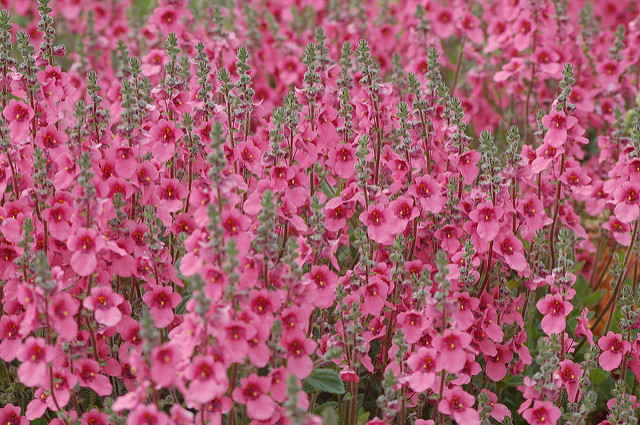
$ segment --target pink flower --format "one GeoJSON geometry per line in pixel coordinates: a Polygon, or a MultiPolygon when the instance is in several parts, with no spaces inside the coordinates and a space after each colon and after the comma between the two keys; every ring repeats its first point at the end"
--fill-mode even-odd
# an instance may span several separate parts
{"type": "Polygon", "coordinates": [[[96,321],[105,326],[114,326],[122,319],[122,313],[118,307],[118,306],[124,302],[124,297],[118,293],[114,293],[110,287],[104,286],[92,288],[91,295],[84,300],[83,304],[86,309],[94,311],[96,321]]]}
{"type": "Polygon", "coordinates": [[[380,244],[387,245],[391,243],[396,234],[399,229],[398,223],[395,219],[393,212],[385,206],[378,204],[370,204],[367,211],[361,213],[359,217],[360,221],[367,226],[367,233],[370,239],[380,244]]]}
{"type": "Polygon", "coordinates": [[[566,318],[572,310],[573,308],[572,304],[568,301],[564,300],[560,294],[547,294],[544,299],[539,300],[536,305],[539,311],[544,315],[541,324],[543,331],[548,335],[560,333],[564,331],[566,327],[566,318]]]}
{"type": "Polygon", "coordinates": [[[96,361],[87,359],[81,359],[75,364],[80,371],[75,374],[80,378],[81,386],[88,387],[94,390],[100,397],[105,397],[111,394],[113,389],[110,380],[104,375],[100,374],[100,367],[96,361]]]}
{"type": "Polygon", "coordinates": [[[436,214],[441,212],[444,205],[444,200],[440,195],[441,189],[440,184],[429,176],[417,177],[414,184],[409,187],[406,194],[413,196],[419,201],[423,211],[427,211],[436,214]]]}
{"type": "Polygon", "coordinates": [[[181,9],[177,9],[171,5],[158,7],[154,10],[153,15],[149,18],[149,22],[154,24],[165,34],[172,32],[179,33],[182,26],[180,20],[181,16],[185,11],[181,9]]]}
{"type": "Polygon", "coordinates": [[[335,272],[331,271],[327,265],[320,265],[322,266],[313,265],[310,272],[305,275],[313,284],[312,284],[315,289],[315,295],[313,301],[316,307],[323,308],[330,308],[335,299],[335,292],[337,281],[337,276],[335,272]]]}
{"type": "Polygon", "coordinates": [[[524,256],[522,242],[509,231],[501,233],[498,237],[497,237],[493,246],[493,251],[503,257],[507,265],[518,272],[521,275],[527,277],[527,275],[531,273],[529,266],[524,256]]]}
{"type": "Polygon", "coordinates": [[[160,412],[155,404],[150,404],[148,405],[139,405],[133,410],[129,414],[126,421],[127,425],[146,425],[150,424],[159,425],[170,425],[170,418],[166,413],[160,412]]]}
{"type": "Polygon", "coordinates": [[[154,320],[155,324],[158,328],[163,328],[167,326],[173,321],[174,317],[173,309],[180,304],[182,298],[179,293],[173,292],[172,286],[162,286],[150,285],[150,287],[143,295],[143,300],[150,308],[150,313],[154,320]]]}
{"type": "Polygon", "coordinates": [[[624,223],[618,219],[617,219],[615,215],[609,215],[609,221],[603,224],[602,223],[602,228],[610,231],[615,241],[619,244],[623,246],[628,246],[631,241],[631,237],[630,233],[631,227],[629,223],[624,223]]]}
{"type": "Polygon", "coordinates": [[[249,377],[241,379],[241,387],[235,388],[232,394],[233,399],[238,403],[246,405],[247,409],[247,415],[252,419],[264,421],[268,419],[275,413],[276,405],[274,401],[267,394],[271,384],[271,379],[268,377],[261,377],[252,373],[249,377]]]}
{"type": "Polygon", "coordinates": [[[181,351],[177,346],[167,343],[167,344],[155,346],[151,351],[151,367],[150,371],[151,377],[158,387],[163,388],[168,388],[176,383],[178,376],[178,372],[177,367],[182,359],[182,355],[181,351]]]}
{"type": "Polygon", "coordinates": [[[458,424],[473,425],[480,425],[480,418],[478,412],[472,408],[475,402],[475,398],[470,394],[466,392],[460,387],[455,386],[452,388],[445,388],[443,394],[442,399],[438,405],[438,411],[444,414],[452,416],[458,424]]]}
{"type": "Polygon", "coordinates": [[[47,221],[50,234],[57,240],[64,241],[70,236],[71,230],[70,222],[73,218],[75,213],[73,209],[66,203],[56,203],[50,208],[45,209],[42,213],[43,218],[47,221]]]}
{"type": "Polygon", "coordinates": [[[446,370],[452,373],[458,373],[465,365],[466,359],[465,348],[469,346],[472,338],[468,333],[459,331],[454,329],[446,329],[440,337],[440,335],[433,338],[432,343],[433,347],[439,352],[438,361],[438,370],[446,370]]]}
{"type": "Polygon", "coordinates": [[[464,180],[465,184],[470,185],[474,182],[478,174],[478,169],[477,164],[481,157],[480,153],[474,150],[471,150],[459,156],[457,162],[459,170],[464,180]]]}
{"type": "Polygon", "coordinates": [[[588,308],[584,308],[580,316],[576,318],[577,322],[575,333],[575,337],[585,336],[592,347],[594,344],[593,338],[593,334],[590,328],[589,321],[587,316],[589,312],[588,308]]]}
{"type": "Polygon", "coordinates": [[[504,404],[497,403],[498,398],[497,395],[488,390],[484,388],[480,392],[487,394],[489,398],[489,404],[492,408],[490,416],[500,423],[502,423],[505,417],[507,416],[511,417],[511,412],[504,404]]]}
{"type": "Polygon", "coordinates": [[[50,308],[49,310],[50,314],[51,325],[61,338],[67,341],[73,341],[77,336],[77,332],[78,330],[77,323],[74,317],[78,310],[78,302],[67,292],[62,292],[57,294],[52,298],[50,308]]]}
{"type": "Polygon", "coordinates": [[[11,362],[16,358],[18,350],[19,350],[22,344],[22,337],[20,333],[21,320],[19,316],[4,314],[0,318],[0,358],[6,362],[11,362]]]}
{"type": "Polygon", "coordinates": [[[427,321],[422,314],[412,310],[413,311],[403,312],[398,314],[397,321],[398,326],[400,326],[404,333],[406,342],[411,344],[417,342],[422,337],[427,321]]]}
{"type": "Polygon", "coordinates": [[[457,300],[459,305],[459,309],[451,314],[456,323],[456,327],[459,329],[467,329],[474,323],[474,313],[477,309],[479,305],[479,300],[474,297],[470,297],[469,293],[465,291],[466,292],[455,292],[451,295],[451,299],[457,300]]]}
{"type": "Polygon", "coordinates": [[[21,100],[11,99],[3,111],[3,115],[9,124],[9,129],[16,142],[21,142],[28,136],[30,128],[31,121],[34,117],[34,113],[33,109],[21,100]]]}
{"type": "Polygon", "coordinates": [[[400,223],[398,231],[403,232],[406,228],[407,224],[412,220],[413,220],[421,214],[418,208],[414,206],[414,202],[412,198],[404,195],[403,194],[390,203],[390,207],[396,217],[396,220],[400,223]]]}
{"type": "Polygon", "coordinates": [[[316,344],[313,340],[308,338],[301,332],[291,332],[284,335],[281,341],[281,345],[285,348],[287,359],[287,364],[288,368],[294,375],[300,379],[304,379],[311,374],[313,367],[313,362],[310,356],[316,348],[316,344]]]}
{"type": "Polygon", "coordinates": [[[622,361],[623,357],[631,348],[631,344],[623,339],[622,335],[609,331],[606,336],[601,337],[598,342],[598,345],[603,351],[599,357],[599,365],[606,371],[611,371],[617,368],[622,361]]]}
{"type": "Polygon", "coordinates": [[[339,144],[336,148],[329,151],[327,165],[332,166],[337,176],[344,179],[349,179],[355,173],[355,164],[357,161],[355,154],[355,150],[351,145],[345,144],[339,144]]]}
{"type": "Polygon", "coordinates": [[[44,338],[39,338],[29,337],[18,351],[16,357],[21,363],[17,370],[20,381],[27,387],[34,387],[40,385],[47,376],[46,371],[47,364],[55,359],[56,351],[53,347],[47,346],[44,338]]]}
{"type": "Polygon", "coordinates": [[[241,362],[247,354],[249,348],[248,343],[248,339],[253,338],[257,332],[255,328],[237,320],[233,320],[222,326],[223,336],[223,340],[228,348],[229,360],[233,362],[241,362]]]}
{"type": "Polygon", "coordinates": [[[187,368],[186,374],[186,378],[190,380],[189,390],[184,392],[185,398],[189,406],[196,406],[200,404],[205,404],[224,394],[229,386],[228,378],[223,364],[214,361],[213,357],[200,355],[193,358],[187,368]]]}
{"type": "Polygon", "coordinates": [[[70,262],[73,269],[79,276],[88,276],[94,272],[97,265],[97,254],[105,246],[105,242],[101,235],[94,229],[86,228],[78,228],[74,235],[69,236],[67,245],[73,253],[70,262]]]}
{"type": "Polygon", "coordinates": [[[435,349],[430,348],[420,347],[416,353],[411,355],[407,361],[407,363],[413,372],[409,376],[409,384],[411,389],[419,393],[424,392],[434,384],[436,375],[436,365],[437,353],[435,349]]]}
{"type": "Polygon", "coordinates": [[[110,425],[109,418],[107,414],[101,412],[97,409],[94,408],[89,411],[84,413],[81,420],[82,425],[110,425]]]}
{"type": "Polygon", "coordinates": [[[567,141],[567,131],[575,125],[577,124],[578,120],[574,117],[567,117],[564,112],[553,110],[550,114],[543,117],[542,122],[548,129],[543,142],[547,143],[555,148],[561,147],[567,141]]]}
{"type": "Polygon", "coordinates": [[[500,229],[500,220],[503,216],[503,212],[502,208],[494,206],[491,202],[485,202],[480,204],[473,210],[469,214],[469,218],[478,224],[477,228],[477,232],[479,236],[487,241],[491,241],[495,239],[500,229]]]}
{"type": "Polygon", "coordinates": [[[58,406],[62,409],[70,402],[71,388],[74,388],[78,380],[76,376],[69,371],[68,369],[59,367],[50,369],[51,372],[47,372],[48,379],[43,380],[42,388],[55,394],[55,403],[52,397],[46,401],[50,410],[58,410],[58,406]],[[48,373],[53,373],[52,380],[48,373]]]}
{"type": "Polygon", "coordinates": [[[529,425],[555,425],[560,417],[561,416],[561,412],[559,408],[553,405],[552,401],[545,401],[535,400],[533,406],[524,411],[522,415],[529,425]]]}
{"type": "Polygon", "coordinates": [[[506,376],[507,370],[506,364],[510,362],[513,358],[513,353],[507,345],[499,345],[497,348],[497,353],[492,356],[485,356],[486,364],[486,368],[485,370],[487,375],[492,381],[497,382],[502,380],[506,376]]]}
{"type": "Polygon", "coordinates": [[[361,308],[362,313],[376,315],[380,313],[386,299],[389,288],[387,284],[377,277],[372,277],[369,284],[363,288],[362,292],[363,296],[363,302],[361,308]]]}
{"type": "Polygon", "coordinates": [[[639,203],[640,201],[640,185],[629,182],[625,182],[614,190],[614,198],[617,203],[614,210],[616,217],[623,223],[629,223],[638,218],[640,211],[639,203]]]}
{"type": "Polygon", "coordinates": [[[66,145],[68,141],[68,136],[64,132],[60,131],[53,125],[48,125],[47,127],[41,128],[38,131],[34,140],[34,143],[44,149],[50,152],[55,149],[60,148],[66,145]]]}
{"type": "Polygon", "coordinates": [[[0,424],[15,425],[29,425],[29,419],[21,415],[21,409],[19,406],[15,406],[11,404],[8,404],[1,408],[0,409],[0,424]]]}
{"type": "Polygon", "coordinates": [[[575,403],[579,400],[578,393],[582,371],[579,365],[570,360],[566,359],[559,363],[560,368],[557,372],[560,380],[567,391],[569,402],[575,403]]]}
{"type": "Polygon", "coordinates": [[[165,162],[174,156],[176,143],[183,135],[183,131],[175,126],[174,121],[168,121],[164,118],[159,120],[157,124],[150,131],[153,143],[151,151],[154,159],[160,162],[165,162]]]}
{"type": "Polygon", "coordinates": [[[461,228],[457,226],[450,225],[446,225],[435,232],[434,236],[440,241],[440,245],[443,250],[450,254],[453,254],[457,252],[461,246],[460,240],[459,239],[463,232],[461,228]]]}

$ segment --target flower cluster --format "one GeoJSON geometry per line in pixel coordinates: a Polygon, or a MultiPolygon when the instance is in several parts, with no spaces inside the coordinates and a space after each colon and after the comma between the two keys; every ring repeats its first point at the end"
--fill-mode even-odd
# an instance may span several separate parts
{"type": "Polygon", "coordinates": [[[638,238],[640,213],[640,10],[635,1],[530,0],[272,1],[217,2],[176,0],[142,1],[5,1],[0,16],[0,293],[1,424],[248,424],[422,425],[526,422],[531,425],[623,423],[638,416],[637,385],[640,380],[640,304],[638,238]]]}

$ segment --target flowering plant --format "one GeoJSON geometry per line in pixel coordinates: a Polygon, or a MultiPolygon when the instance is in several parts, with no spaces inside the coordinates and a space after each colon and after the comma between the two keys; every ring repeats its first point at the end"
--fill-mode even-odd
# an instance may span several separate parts
{"type": "Polygon", "coordinates": [[[137,1],[4,1],[0,17],[0,274],[1,292],[0,341],[0,424],[271,424],[396,425],[520,423],[627,424],[640,415],[637,393],[640,376],[639,256],[640,170],[640,12],[636,1],[531,0],[267,1],[142,0],[137,1]]]}

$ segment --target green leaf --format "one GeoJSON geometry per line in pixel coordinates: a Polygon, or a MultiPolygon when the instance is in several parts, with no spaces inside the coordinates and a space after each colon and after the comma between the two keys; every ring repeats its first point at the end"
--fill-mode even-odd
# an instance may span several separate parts
{"type": "Polygon", "coordinates": [[[312,387],[312,388],[320,391],[335,394],[344,394],[346,390],[345,389],[344,384],[340,378],[339,374],[335,371],[331,369],[314,369],[309,377],[303,382],[312,387]]]}
{"type": "Polygon", "coordinates": [[[589,295],[590,296],[585,297],[583,302],[585,307],[592,307],[598,304],[606,292],[606,290],[598,290],[589,295]]]}

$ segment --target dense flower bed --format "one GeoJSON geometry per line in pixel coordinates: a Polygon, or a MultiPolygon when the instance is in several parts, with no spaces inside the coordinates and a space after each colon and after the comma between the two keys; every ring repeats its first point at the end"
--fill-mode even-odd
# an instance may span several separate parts
{"type": "Polygon", "coordinates": [[[640,209],[640,21],[636,0],[379,0],[258,0],[209,2],[204,0],[3,1],[0,16],[0,280],[2,287],[0,330],[0,424],[330,424],[337,425],[526,423],[532,425],[637,423],[640,373],[638,228],[640,209]]]}

